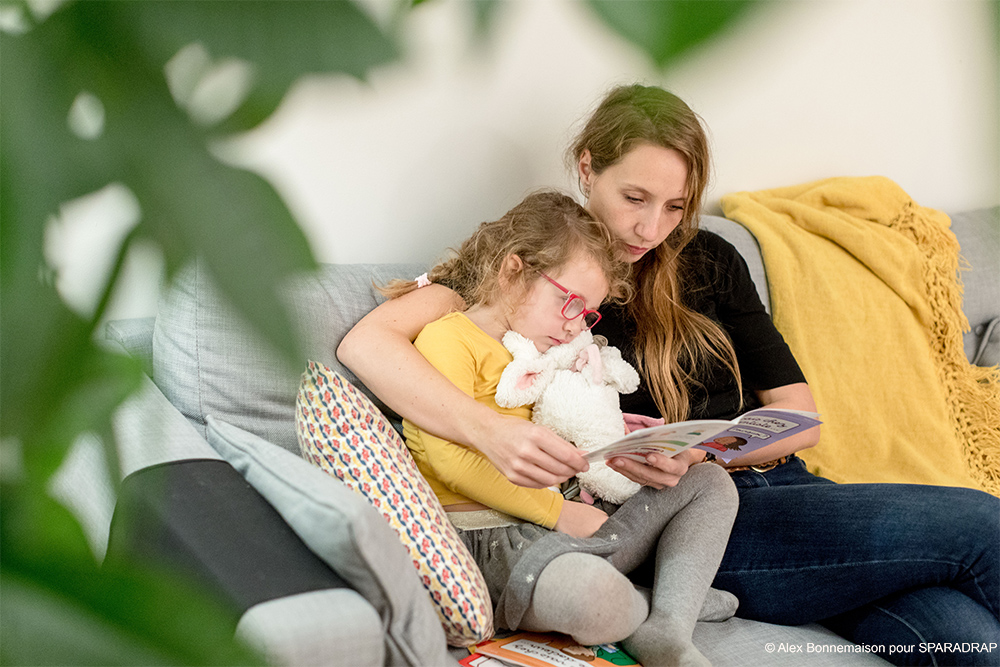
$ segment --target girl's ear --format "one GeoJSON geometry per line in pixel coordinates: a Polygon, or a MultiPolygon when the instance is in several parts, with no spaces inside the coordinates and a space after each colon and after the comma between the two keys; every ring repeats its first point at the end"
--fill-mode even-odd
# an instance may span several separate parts
{"type": "Polygon", "coordinates": [[[517,255],[512,253],[505,257],[501,266],[499,274],[499,279],[501,286],[508,287],[514,282],[513,278],[519,274],[524,268],[524,261],[517,255]]]}
{"type": "Polygon", "coordinates": [[[505,257],[502,271],[508,271],[513,274],[519,273],[523,268],[524,264],[522,259],[517,255],[512,253],[505,257]]]}

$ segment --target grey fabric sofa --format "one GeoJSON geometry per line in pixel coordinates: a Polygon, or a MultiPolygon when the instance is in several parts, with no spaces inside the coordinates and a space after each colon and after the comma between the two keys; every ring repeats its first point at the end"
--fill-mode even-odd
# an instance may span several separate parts
{"type": "MultiPolygon", "coordinates": [[[[145,362],[149,375],[140,391],[118,410],[114,427],[121,459],[121,486],[116,494],[95,441],[81,439],[55,480],[52,491],[79,515],[97,556],[121,554],[154,559],[191,574],[243,614],[234,632],[260,648],[272,663],[283,665],[453,665],[467,651],[448,647],[435,614],[402,546],[380,515],[359,496],[299,458],[293,423],[295,397],[302,368],[288,368],[277,362],[215,293],[203,269],[196,263],[163,296],[156,318],[111,322],[107,329],[107,343],[145,362]]],[[[427,267],[412,265],[326,265],[318,275],[288,288],[308,356],[337,370],[366,391],[336,359],[335,350],[345,332],[380,300],[371,284],[422,273],[427,267]]],[[[886,664],[818,626],[784,627],[735,618],[719,623],[698,623],[694,639],[715,665],[845,665],[886,664]]],[[[966,313],[973,327],[964,341],[971,362],[996,365],[1000,350],[1000,208],[953,215],[953,225],[971,269],[964,274],[966,313]]],[[[745,229],[723,218],[705,216],[702,226],[729,239],[746,258],[765,303],[769,303],[763,266],[755,240],[745,229]]],[[[391,419],[399,419],[372,397],[391,419]]]]}

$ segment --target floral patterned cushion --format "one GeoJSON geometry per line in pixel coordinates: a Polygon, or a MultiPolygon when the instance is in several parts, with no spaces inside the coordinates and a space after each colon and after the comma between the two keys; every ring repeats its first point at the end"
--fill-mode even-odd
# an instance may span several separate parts
{"type": "Polygon", "coordinates": [[[438,612],[450,645],[469,646],[490,637],[493,631],[492,607],[483,576],[423,477],[398,434],[368,398],[337,373],[322,364],[311,361],[303,377],[296,403],[296,430],[302,456],[362,495],[383,515],[409,551],[414,565],[438,612]]]}

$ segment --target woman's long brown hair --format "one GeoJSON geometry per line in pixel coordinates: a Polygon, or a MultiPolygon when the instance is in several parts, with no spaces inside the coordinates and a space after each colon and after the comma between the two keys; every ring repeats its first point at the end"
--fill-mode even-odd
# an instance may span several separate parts
{"type": "Polygon", "coordinates": [[[731,372],[742,393],[740,372],[731,340],[717,323],[684,305],[682,279],[688,274],[681,251],[695,238],[702,199],[710,174],[710,158],[707,138],[699,118],[682,100],[661,88],[630,84],[612,89],[591,115],[568,153],[568,161],[575,167],[585,151],[590,151],[592,169],[598,174],[621,159],[635,146],[646,143],[674,150],[684,157],[688,167],[687,192],[682,221],[664,242],[633,266],[637,290],[628,307],[637,327],[635,346],[638,366],[663,417],[669,422],[686,419],[690,411],[691,390],[709,365],[720,362],[731,372]]]}

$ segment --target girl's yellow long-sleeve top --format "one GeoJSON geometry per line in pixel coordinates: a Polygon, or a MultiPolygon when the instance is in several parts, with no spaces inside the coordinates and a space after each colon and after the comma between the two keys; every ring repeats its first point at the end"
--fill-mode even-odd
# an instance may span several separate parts
{"type": "MultiPolygon", "coordinates": [[[[468,447],[433,436],[405,420],[403,424],[406,443],[420,470],[443,505],[477,502],[510,515],[550,528],[554,526],[562,509],[563,495],[550,489],[530,489],[513,484],[482,454],[468,447]]],[[[499,413],[527,419],[531,416],[531,406],[509,409],[498,406],[495,401],[496,388],[502,371],[513,358],[501,343],[488,335],[463,314],[456,311],[427,325],[413,343],[429,362],[465,393],[499,413]]]]}

